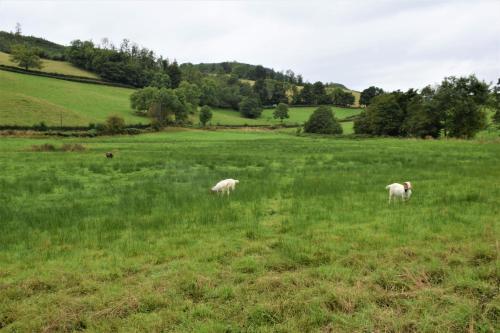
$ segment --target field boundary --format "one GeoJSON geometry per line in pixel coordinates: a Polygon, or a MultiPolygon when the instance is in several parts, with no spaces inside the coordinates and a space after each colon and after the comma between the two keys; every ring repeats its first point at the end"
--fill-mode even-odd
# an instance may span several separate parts
{"type": "Polygon", "coordinates": [[[40,71],[27,70],[11,66],[0,64],[0,70],[2,70],[21,74],[25,74],[44,77],[59,79],[76,82],[82,83],[86,83],[117,87],[124,88],[128,88],[135,89],[135,87],[123,84],[108,81],[86,78],[80,76],[76,76],[57,73],[42,72],[40,71]]]}

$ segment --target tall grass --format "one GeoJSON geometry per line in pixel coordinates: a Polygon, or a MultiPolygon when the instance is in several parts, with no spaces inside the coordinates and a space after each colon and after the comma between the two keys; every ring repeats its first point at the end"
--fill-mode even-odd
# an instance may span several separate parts
{"type": "Polygon", "coordinates": [[[388,139],[354,140],[297,137],[279,133],[220,131],[181,131],[148,135],[78,140],[6,138],[0,142],[0,283],[0,327],[7,331],[198,331],[213,332],[244,331],[276,332],[337,331],[494,331],[499,329],[498,261],[500,148],[499,144],[459,141],[432,141],[388,139]],[[388,205],[385,184],[412,180],[415,190],[410,202],[388,205]],[[235,192],[228,197],[212,195],[208,190],[217,180],[230,177],[241,180],[235,192]],[[32,152],[30,146],[46,144],[56,145],[82,143],[87,149],[80,152],[32,152]],[[105,151],[114,151],[115,159],[105,159],[105,151]]]}

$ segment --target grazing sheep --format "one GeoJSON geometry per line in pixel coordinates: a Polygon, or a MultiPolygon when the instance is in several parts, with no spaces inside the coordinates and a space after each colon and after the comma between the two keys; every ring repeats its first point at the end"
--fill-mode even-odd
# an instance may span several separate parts
{"type": "Polygon", "coordinates": [[[412,190],[412,184],[408,181],[403,183],[403,185],[398,183],[394,183],[386,186],[386,189],[389,189],[389,204],[394,196],[394,198],[400,197],[402,201],[409,200],[412,193],[411,188],[412,190]]]}
{"type": "Polygon", "coordinates": [[[113,158],[113,153],[111,152],[106,152],[105,154],[107,158],[113,158]]]}
{"type": "Polygon", "coordinates": [[[211,191],[214,192],[220,193],[220,192],[229,194],[231,190],[235,191],[235,187],[238,182],[239,184],[239,180],[229,179],[224,179],[226,180],[219,181],[216,185],[211,188],[211,191]]]}

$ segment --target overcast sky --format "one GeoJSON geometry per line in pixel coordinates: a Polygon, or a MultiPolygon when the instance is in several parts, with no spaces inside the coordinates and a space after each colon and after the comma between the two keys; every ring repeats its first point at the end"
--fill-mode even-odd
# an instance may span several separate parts
{"type": "Polygon", "coordinates": [[[0,30],[13,31],[17,21],[22,24],[22,34],[38,36],[67,46],[73,39],[91,39],[97,43],[105,36],[118,45],[123,38],[127,38],[164,56],[182,62],[217,62],[231,60],[262,65],[279,70],[291,69],[309,81],[340,82],[351,88],[361,90],[372,84],[390,90],[424,86],[439,82],[444,76],[474,74],[488,82],[497,80],[500,76],[500,0],[480,1],[256,1],[111,1],[107,2],[77,1],[12,1],[0,0],[0,30]]]}

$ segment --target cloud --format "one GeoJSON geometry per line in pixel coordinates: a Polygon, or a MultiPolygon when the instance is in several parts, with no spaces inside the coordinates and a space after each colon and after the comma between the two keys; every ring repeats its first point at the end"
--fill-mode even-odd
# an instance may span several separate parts
{"type": "Polygon", "coordinates": [[[74,39],[91,39],[97,41],[106,36],[117,44],[125,37],[153,50],[158,54],[184,62],[210,62],[234,60],[271,67],[281,70],[290,69],[302,74],[309,81],[341,82],[355,89],[362,89],[370,85],[377,85],[387,90],[420,87],[440,81],[444,76],[475,74],[488,81],[495,81],[500,75],[500,22],[494,15],[500,11],[500,1],[283,1],[266,2],[192,1],[179,2],[145,1],[130,1],[22,2],[0,1],[0,30],[12,30],[16,22],[22,22],[23,32],[65,44],[74,39]]]}

